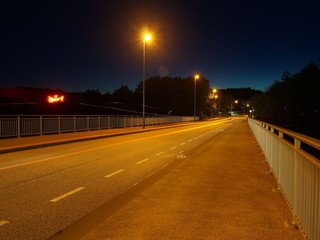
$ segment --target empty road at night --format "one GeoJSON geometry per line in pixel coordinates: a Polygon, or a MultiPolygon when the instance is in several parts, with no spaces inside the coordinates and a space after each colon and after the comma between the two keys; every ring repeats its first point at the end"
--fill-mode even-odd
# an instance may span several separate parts
{"type": "Polygon", "coordinates": [[[1,154],[0,159],[0,239],[47,239],[109,202],[113,199],[140,183],[146,181],[152,176],[163,169],[182,161],[195,153],[200,146],[214,140],[215,137],[238,120],[231,118],[227,119],[203,122],[181,126],[99,139],[65,144],[1,154]]]}

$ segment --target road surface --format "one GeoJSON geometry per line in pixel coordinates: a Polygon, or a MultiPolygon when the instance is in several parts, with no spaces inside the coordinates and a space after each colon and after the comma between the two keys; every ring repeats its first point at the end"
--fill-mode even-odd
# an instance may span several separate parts
{"type": "Polygon", "coordinates": [[[198,147],[207,142],[213,140],[215,136],[221,133],[236,120],[228,119],[196,123],[186,126],[114,137],[73,143],[9,153],[0,154],[0,239],[48,239],[113,199],[139,183],[147,180],[162,169],[186,158],[194,152],[198,147]]]}

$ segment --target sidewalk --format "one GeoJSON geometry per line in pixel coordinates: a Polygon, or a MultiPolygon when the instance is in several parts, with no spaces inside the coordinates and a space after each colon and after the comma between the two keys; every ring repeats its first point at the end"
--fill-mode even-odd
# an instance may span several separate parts
{"type": "Polygon", "coordinates": [[[246,121],[242,121],[233,125],[202,147],[195,153],[185,159],[178,165],[127,204],[84,237],[81,240],[132,239],[209,239],[220,240],[251,239],[264,240],[303,239],[302,235],[298,229],[289,229],[284,226],[284,220],[293,218],[282,194],[272,191],[277,185],[272,175],[266,173],[269,169],[249,127],[246,121]]]}

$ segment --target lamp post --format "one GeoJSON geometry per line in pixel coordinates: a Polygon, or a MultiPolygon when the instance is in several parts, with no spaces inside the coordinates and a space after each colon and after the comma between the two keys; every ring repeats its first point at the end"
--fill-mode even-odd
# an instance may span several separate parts
{"type": "Polygon", "coordinates": [[[197,74],[194,76],[194,123],[196,120],[196,84],[197,78],[198,80],[200,76],[197,74]]]}
{"type": "Polygon", "coordinates": [[[211,113],[211,115],[216,114],[217,112],[218,107],[216,106],[218,105],[216,100],[218,99],[218,93],[217,93],[218,91],[215,87],[212,91],[211,97],[212,101],[212,109],[213,109],[211,113]]]}
{"type": "Polygon", "coordinates": [[[142,96],[143,94],[143,101],[142,105],[143,119],[142,124],[143,130],[145,127],[145,76],[146,54],[146,43],[148,40],[149,42],[151,38],[150,34],[144,34],[143,39],[143,70],[142,68],[143,74],[143,80],[142,78],[143,83],[142,92],[143,90],[142,96]]]}
{"type": "MultiPolygon", "coordinates": [[[[231,102],[230,113],[232,116],[232,108],[233,104],[232,106],[233,102],[231,102]]],[[[238,100],[235,100],[234,103],[237,104],[238,102],[238,100]]]]}
{"type": "Polygon", "coordinates": [[[246,112],[246,108],[249,108],[250,105],[247,103],[244,104],[244,109],[243,113],[245,116],[246,112]]]}

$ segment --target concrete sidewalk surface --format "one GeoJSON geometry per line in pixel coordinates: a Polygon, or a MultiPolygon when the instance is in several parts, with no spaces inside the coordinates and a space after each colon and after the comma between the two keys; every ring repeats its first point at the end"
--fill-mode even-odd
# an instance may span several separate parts
{"type": "Polygon", "coordinates": [[[273,175],[267,173],[269,169],[264,157],[246,121],[239,121],[234,124],[208,142],[185,159],[161,178],[108,218],[99,226],[91,230],[82,240],[133,239],[209,239],[220,240],[251,239],[264,240],[305,239],[298,229],[285,228],[284,221],[292,219],[292,214],[282,194],[271,190],[278,187],[273,175]]]}

